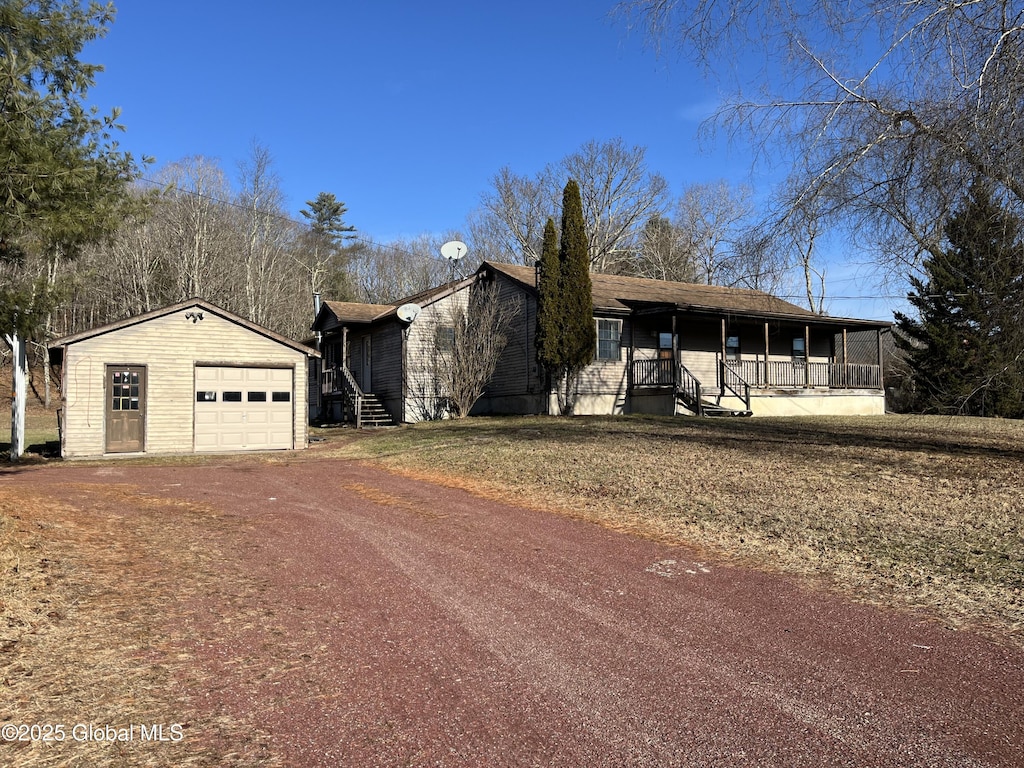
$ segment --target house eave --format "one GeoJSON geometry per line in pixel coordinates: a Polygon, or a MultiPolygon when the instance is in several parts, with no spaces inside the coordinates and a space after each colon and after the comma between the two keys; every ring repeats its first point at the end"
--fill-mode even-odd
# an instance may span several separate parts
{"type": "MultiPolygon", "coordinates": [[[[892,326],[890,322],[818,315],[809,313],[790,313],[767,310],[759,310],[740,308],[733,308],[710,305],[667,303],[646,303],[627,300],[623,302],[630,306],[632,314],[639,316],[649,316],[667,313],[694,314],[718,318],[723,317],[738,317],[768,321],[784,321],[814,326],[857,327],[871,329],[885,329],[892,326]]],[[[595,307],[595,311],[610,312],[613,308],[595,307]]]]}

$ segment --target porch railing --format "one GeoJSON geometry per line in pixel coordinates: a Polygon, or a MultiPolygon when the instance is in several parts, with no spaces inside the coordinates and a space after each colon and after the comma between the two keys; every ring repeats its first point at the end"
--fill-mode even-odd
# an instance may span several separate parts
{"type": "Polygon", "coordinates": [[[675,383],[674,372],[675,362],[670,358],[658,359],[637,359],[632,362],[632,385],[637,386],[671,386],[675,383]]]}
{"type": "Polygon", "coordinates": [[[794,361],[730,360],[725,363],[726,368],[734,372],[752,387],[761,388],[777,387],[781,388],[812,387],[863,389],[881,389],[881,367],[876,365],[794,361]]]}

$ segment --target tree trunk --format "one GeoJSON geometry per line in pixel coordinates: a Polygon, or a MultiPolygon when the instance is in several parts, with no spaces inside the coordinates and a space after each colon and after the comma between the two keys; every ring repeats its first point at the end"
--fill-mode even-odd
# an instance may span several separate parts
{"type": "Polygon", "coordinates": [[[25,411],[26,403],[27,369],[27,358],[24,340],[15,333],[4,337],[11,348],[13,353],[12,364],[12,387],[13,391],[11,417],[11,429],[10,460],[13,462],[18,460],[24,452],[25,411]]]}

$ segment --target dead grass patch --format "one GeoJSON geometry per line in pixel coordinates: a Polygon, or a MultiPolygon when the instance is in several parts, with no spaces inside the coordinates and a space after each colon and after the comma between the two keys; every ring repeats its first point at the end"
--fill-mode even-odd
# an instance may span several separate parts
{"type": "Polygon", "coordinates": [[[356,494],[372,502],[399,508],[429,519],[445,519],[448,515],[430,510],[423,509],[421,504],[414,500],[409,498],[389,493],[378,488],[361,483],[340,483],[339,488],[356,494]]]}
{"type": "Polygon", "coordinates": [[[3,573],[0,615],[0,682],[4,693],[0,707],[0,724],[64,724],[64,742],[9,742],[2,745],[12,764],[25,768],[40,766],[250,766],[279,764],[261,733],[224,715],[201,716],[193,698],[209,683],[201,667],[192,664],[186,649],[194,634],[188,602],[227,589],[248,591],[253,588],[218,555],[217,540],[239,523],[194,505],[142,496],[124,486],[70,488],[74,503],[61,503],[46,495],[21,487],[0,488],[0,567],[3,573]],[[133,729],[130,741],[75,739],[73,729],[76,724],[133,729]],[[139,726],[161,725],[168,739],[172,723],[181,725],[182,741],[143,742],[139,726]]]}
{"type": "Polygon", "coordinates": [[[387,466],[498,498],[554,509],[618,530],[688,544],[724,557],[805,576],[871,602],[925,609],[954,627],[976,626],[1024,645],[1024,425],[1009,421],[890,416],[882,418],[698,420],[644,418],[518,419],[475,419],[392,430],[350,440],[331,449],[335,453],[371,459],[387,466]]]}

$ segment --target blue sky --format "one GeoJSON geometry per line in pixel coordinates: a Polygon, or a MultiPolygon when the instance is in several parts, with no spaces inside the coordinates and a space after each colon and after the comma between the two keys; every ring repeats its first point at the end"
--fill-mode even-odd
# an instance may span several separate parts
{"type": "MultiPolygon", "coordinates": [[[[377,241],[461,229],[500,167],[530,175],[588,142],[621,137],[628,144],[646,147],[649,167],[667,178],[676,196],[689,184],[726,178],[766,194],[771,180],[750,174],[749,156],[744,146],[702,146],[696,136],[699,123],[714,110],[719,94],[691,65],[673,56],[660,59],[618,20],[608,17],[615,0],[521,0],[505,3],[457,1],[284,2],[210,0],[116,0],[118,15],[106,38],[88,48],[85,59],[105,66],[89,96],[103,108],[120,107],[127,131],[120,139],[123,149],[156,157],[155,168],[195,154],[217,159],[232,180],[255,139],[269,150],[293,216],[321,190],[333,193],[348,206],[347,220],[364,236],[377,241]]],[[[828,290],[835,295],[859,294],[863,278],[847,278],[828,290]]],[[[850,304],[833,301],[833,314],[851,314],[850,304]]],[[[888,318],[887,310],[866,308],[859,315],[888,318]]]]}

